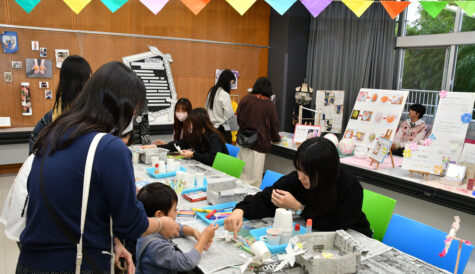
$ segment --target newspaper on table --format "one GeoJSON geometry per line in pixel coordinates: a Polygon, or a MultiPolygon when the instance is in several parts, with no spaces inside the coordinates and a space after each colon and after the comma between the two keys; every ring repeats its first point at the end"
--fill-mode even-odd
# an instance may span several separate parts
{"type": "Polygon", "coordinates": [[[359,232],[355,231],[351,229],[349,229],[345,232],[347,232],[349,236],[350,236],[361,245],[364,252],[363,253],[361,258],[361,262],[372,257],[378,255],[387,251],[391,249],[392,248],[388,246],[377,240],[370,238],[359,232]]]}

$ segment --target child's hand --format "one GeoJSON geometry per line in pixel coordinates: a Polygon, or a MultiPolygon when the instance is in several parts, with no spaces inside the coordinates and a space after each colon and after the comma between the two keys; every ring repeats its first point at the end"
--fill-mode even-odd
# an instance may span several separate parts
{"type": "Polygon", "coordinates": [[[214,237],[216,229],[218,229],[219,226],[216,224],[211,224],[208,226],[201,232],[200,239],[204,240],[206,243],[210,243],[214,237]]]}
{"type": "Polygon", "coordinates": [[[197,241],[199,241],[201,236],[201,234],[198,230],[193,228],[192,235],[197,241]]]}

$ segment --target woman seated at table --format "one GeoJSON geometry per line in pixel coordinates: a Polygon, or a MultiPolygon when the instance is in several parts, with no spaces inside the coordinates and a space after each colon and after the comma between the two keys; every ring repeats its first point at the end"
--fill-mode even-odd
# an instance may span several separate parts
{"type": "Polygon", "coordinates": [[[304,142],[298,149],[294,157],[294,164],[296,171],[282,177],[273,185],[254,195],[247,196],[242,202],[238,203],[232,214],[224,222],[225,229],[232,232],[236,235],[243,223],[243,218],[250,219],[258,219],[274,216],[276,208],[286,208],[294,211],[305,219],[312,219],[313,229],[320,231],[334,231],[340,229],[353,229],[371,237],[372,232],[365,215],[361,210],[363,198],[363,189],[356,177],[340,165],[337,149],[333,143],[325,138],[315,137],[304,142]]]}
{"type": "MultiPolygon", "coordinates": [[[[217,152],[228,154],[228,152],[223,135],[214,127],[209,118],[207,111],[203,108],[198,108],[193,110],[192,110],[189,116],[190,121],[191,133],[188,137],[180,140],[176,143],[183,149],[180,154],[185,158],[190,158],[198,161],[210,166],[212,165],[217,152]]],[[[170,150],[175,151],[175,146],[170,150]]]]}

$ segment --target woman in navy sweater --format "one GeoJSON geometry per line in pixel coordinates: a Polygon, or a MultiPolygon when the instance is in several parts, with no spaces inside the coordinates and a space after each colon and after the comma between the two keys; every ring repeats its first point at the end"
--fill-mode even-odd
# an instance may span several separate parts
{"type": "MultiPolygon", "coordinates": [[[[130,124],[134,113],[143,105],[145,97],[144,85],[134,72],[120,62],[112,62],[102,66],[91,78],[69,110],[42,131],[33,147],[35,157],[28,181],[29,202],[26,211],[26,226],[20,237],[22,246],[18,262],[16,273],[74,273],[76,262],[76,246],[79,240],[83,179],[86,158],[91,141],[98,132],[109,132],[101,139],[95,153],[83,239],[83,257],[82,270],[86,273],[102,273],[110,271],[110,248],[111,244],[110,229],[111,216],[114,237],[133,239],[159,231],[171,235],[179,235],[179,226],[170,218],[147,218],[142,205],[137,200],[130,152],[119,137],[130,124]]],[[[115,251],[117,257],[125,257],[130,264],[129,273],[134,271],[133,263],[130,255],[116,240],[115,251]]]]}

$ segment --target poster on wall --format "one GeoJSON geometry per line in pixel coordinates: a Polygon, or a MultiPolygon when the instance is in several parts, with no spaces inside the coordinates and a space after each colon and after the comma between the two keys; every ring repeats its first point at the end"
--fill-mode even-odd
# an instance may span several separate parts
{"type": "Polygon", "coordinates": [[[27,58],[25,62],[26,76],[30,78],[52,78],[52,61],[48,59],[32,58],[27,58]]]}
{"type": "Polygon", "coordinates": [[[448,92],[442,91],[440,94],[439,104],[436,113],[431,135],[423,142],[427,144],[427,148],[415,150],[416,145],[408,146],[404,149],[403,169],[409,169],[431,173],[432,174],[441,175],[449,163],[454,163],[459,162],[468,127],[471,120],[475,96],[473,93],[455,92],[448,92]],[[414,159],[426,159],[424,163],[423,169],[416,169],[412,168],[414,159]]]}
{"type": "Polygon", "coordinates": [[[343,109],[344,105],[345,91],[341,90],[318,90],[316,95],[316,99],[315,103],[317,112],[315,114],[315,125],[320,125],[322,128],[322,132],[342,133],[343,109]]]}
{"type": "Polygon", "coordinates": [[[150,51],[130,56],[123,57],[123,62],[129,67],[137,73],[137,74],[144,83],[146,90],[146,100],[149,114],[149,125],[156,125],[173,124],[174,120],[174,112],[175,104],[177,100],[177,96],[170,66],[170,62],[173,62],[172,58],[170,54],[164,54],[155,47],[149,46],[150,51]]]}
{"type": "MultiPolygon", "coordinates": [[[[231,89],[236,90],[237,90],[238,86],[238,84],[239,72],[236,70],[231,70],[231,71],[234,75],[236,80],[235,81],[231,86],[231,89]]],[[[224,70],[225,69],[216,69],[215,76],[215,84],[216,84],[219,78],[219,77],[224,70]]]]}
{"type": "Polygon", "coordinates": [[[5,53],[14,53],[18,51],[18,39],[17,32],[5,31],[0,36],[1,41],[4,52],[5,53]]]}
{"type": "Polygon", "coordinates": [[[356,144],[366,145],[367,148],[374,149],[376,145],[378,138],[384,137],[389,129],[393,134],[387,139],[392,143],[408,95],[408,91],[398,90],[362,89],[361,89],[358,95],[346,129],[343,137],[355,140],[356,144]]]}

